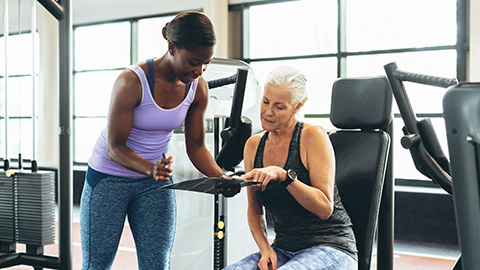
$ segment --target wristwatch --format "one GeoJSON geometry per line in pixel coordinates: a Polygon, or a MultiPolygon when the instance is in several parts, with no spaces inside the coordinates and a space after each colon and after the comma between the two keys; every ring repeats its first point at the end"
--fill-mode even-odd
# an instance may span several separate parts
{"type": "Polygon", "coordinates": [[[280,183],[285,187],[286,187],[294,181],[298,179],[295,171],[291,169],[288,169],[286,175],[287,176],[285,180],[280,183]]]}

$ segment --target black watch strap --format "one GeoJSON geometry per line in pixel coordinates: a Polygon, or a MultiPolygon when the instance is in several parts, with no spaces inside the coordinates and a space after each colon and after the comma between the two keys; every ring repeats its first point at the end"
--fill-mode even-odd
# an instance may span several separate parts
{"type": "Polygon", "coordinates": [[[297,179],[296,174],[293,170],[289,169],[286,174],[286,176],[287,176],[285,180],[280,183],[285,187],[286,187],[290,184],[295,180],[297,179]],[[294,178],[291,177],[291,176],[293,172],[294,178]]]}

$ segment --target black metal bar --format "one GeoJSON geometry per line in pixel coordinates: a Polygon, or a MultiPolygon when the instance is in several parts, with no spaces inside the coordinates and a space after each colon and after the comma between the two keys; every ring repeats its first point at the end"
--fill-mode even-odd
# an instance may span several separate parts
{"type": "Polygon", "coordinates": [[[377,269],[382,269],[389,270],[393,269],[394,236],[394,187],[393,162],[393,120],[389,126],[388,126],[386,131],[390,136],[390,144],[387,165],[379,212],[377,232],[378,233],[377,244],[377,269]]]}
{"type": "MultiPolygon", "coordinates": [[[[213,252],[213,270],[219,270],[223,268],[225,263],[224,259],[225,255],[225,244],[223,236],[223,230],[220,230],[218,225],[220,221],[224,222],[223,218],[223,214],[224,210],[223,207],[223,203],[224,197],[215,193],[214,198],[214,217],[213,252]]],[[[214,155],[217,156],[219,152],[220,140],[219,136],[220,130],[220,120],[218,116],[214,116],[214,155]]]]}
{"type": "Polygon", "coordinates": [[[214,156],[216,156],[218,154],[219,150],[220,139],[219,136],[220,127],[219,122],[219,118],[220,117],[216,116],[214,118],[214,129],[213,133],[214,137],[214,156]]]}
{"type": "MultiPolygon", "coordinates": [[[[457,84],[456,79],[448,79],[437,77],[399,71],[395,61],[384,66],[390,85],[401,115],[405,125],[405,134],[416,134],[421,135],[417,125],[418,123],[414,112],[407,95],[403,82],[404,80],[436,86],[443,87],[448,87],[445,85],[457,84]]],[[[428,175],[426,175],[450,194],[452,194],[452,183],[450,175],[447,174],[425,148],[424,143],[420,143],[415,148],[409,149],[414,159],[418,158],[421,164],[414,163],[419,171],[424,171],[417,166],[424,168],[428,175]]]]}
{"type": "Polygon", "coordinates": [[[24,253],[13,253],[9,254],[0,256],[0,268],[4,268],[23,264],[32,266],[49,268],[54,269],[62,269],[59,265],[59,259],[56,257],[41,255],[31,255],[24,253]]]}
{"type": "Polygon", "coordinates": [[[60,21],[60,20],[64,19],[65,15],[65,11],[63,6],[56,1],[54,0],[37,0],[40,4],[48,10],[50,14],[52,14],[56,19],[60,21]]]}
{"type": "Polygon", "coordinates": [[[440,46],[436,46],[417,48],[409,48],[395,49],[381,50],[367,51],[345,52],[340,52],[321,54],[317,54],[294,56],[271,57],[269,58],[243,58],[242,60],[248,63],[256,62],[269,61],[275,61],[292,60],[305,59],[322,58],[339,57],[360,56],[367,55],[390,54],[402,53],[415,52],[442,51],[447,50],[453,50],[456,48],[455,45],[444,45],[440,46]]]}
{"type": "Polygon", "coordinates": [[[228,77],[212,80],[207,82],[209,89],[214,89],[212,88],[220,87],[226,85],[235,83],[237,79],[237,74],[235,74],[233,75],[228,77]]]}
{"type": "Polygon", "coordinates": [[[59,120],[59,157],[58,188],[59,228],[59,232],[58,236],[60,269],[64,270],[68,270],[72,269],[72,218],[73,192],[72,187],[73,173],[72,150],[71,152],[72,139],[71,124],[72,120],[71,99],[72,53],[71,45],[72,37],[72,9],[70,0],[61,0],[61,3],[65,10],[65,18],[59,24],[59,120]]]}
{"type": "Polygon", "coordinates": [[[456,14],[457,30],[457,40],[456,44],[457,62],[457,77],[459,81],[467,81],[467,68],[469,45],[468,40],[468,36],[467,32],[469,28],[468,25],[468,21],[470,16],[468,14],[469,10],[468,7],[467,0],[457,0],[456,14]]]}
{"type": "Polygon", "coordinates": [[[16,250],[16,243],[6,242],[4,242],[0,241],[0,255],[2,255],[2,253],[14,253],[16,250]]]}
{"type": "MultiPolygon", "coordinates": [[[[44,246],[26,244],[26,254],[36,256],[43,256],[44,254],[44,246]]],[[[44,268],[42,266],[34,265],[34,270],[43,270],[44,268]]],[[[58,258],[57,259],[58,261],[58,258]]]]}
{"type": "Polygon", "coordinates": [[[393,76],[397,79],[401,81],[408,81],[427,85],[440,87],[447,88],[450,86],[458,84],[458,80],[455,78],[446,78],[428,75],[414,73],[410,72],[406,72],[401,70],[397,68],[393,72],[393,76]]]}
{"type": "Polygon", "coordinates": [[[419,133],[417,126],[417,121],[414,113],[404,86],[401,80],[398,79],[393,76],[394,71],[398,69],[396,63],[392,62],[384,66],[386,73],[392,89],[393,94],[397,103],[400,113],[405,123],[405,128],[409,134],[415,133],[419,133]]]}
{"type": "Polygon", "coordinates": [[[230,115],[229,124],[234,130],[238,130],[239,125],[241,121],[241,117],[243,105],[245,91],[247,79],[248,71],[247,69],[238,69],[237,71],[232,103],[231,113],[230,115]]]}
{"type": "Polygon", "coordinates": [[[338,78],[345,77],[346,70],[345,63],[346,56],[341,54],[346,51],[346,39],[347,41],[346,34],[346,0],[337,0],[337,8],[338,6],[337,15],[338,16],[337,23],[337,63],[338,61],[337,76],[338,78]]]}

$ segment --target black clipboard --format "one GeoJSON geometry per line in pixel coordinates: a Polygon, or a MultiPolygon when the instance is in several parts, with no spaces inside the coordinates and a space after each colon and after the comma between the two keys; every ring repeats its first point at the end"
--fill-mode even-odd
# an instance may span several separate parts
{"type": "Polygon", "coordinates": [[[232,177],[205,177],[189,180],[184,181],[164,186],[160,188],[183,190],[188,191],[193,191],[211,194],[218,194],[222,193],[217,189],[224,189],[229,188],[238,189],[246,186],[260,184],[263,182],[247,181],[237,176],[232,177]]]}

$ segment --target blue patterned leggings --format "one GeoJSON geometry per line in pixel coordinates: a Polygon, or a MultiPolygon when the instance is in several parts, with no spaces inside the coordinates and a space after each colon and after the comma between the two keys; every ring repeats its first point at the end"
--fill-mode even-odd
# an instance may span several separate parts
{"type": "Polygon", "coordinates": [[[169,269],[169,259],[175,235],[176,216],[175,191],[158,188],[171,182],[159,182],[150,177],[135,179],[111,176],[100,173],[89,168],[81,199],[80,216],[82,252],[82,270],[101,270],[110,269],[115,257],[126,217],[128,217],[129,224],[135,241],[139,270],[169,269]]]}
{"type": "MultiPolygon", "coordinates": [[[[291,252],[280,249],[274,246],[272,246],[277,255],[277,264],[278,270],[336,270],[340,269],[345,270],[356,270],[358,267],[357,261],[345,253],[332,247],[320,245],[294,252],[291,252]]],[[[258,252],[246,257],[238,262],[223,269],[224,270],[255,270],[259,269],[257,265],[261,257],[260,253],[258,252]]]]}

